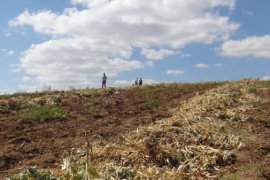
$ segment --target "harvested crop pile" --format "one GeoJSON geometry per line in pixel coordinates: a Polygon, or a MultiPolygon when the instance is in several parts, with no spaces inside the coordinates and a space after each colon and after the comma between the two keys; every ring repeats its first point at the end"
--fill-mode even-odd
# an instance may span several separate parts
{"type": "MultiPolygon", "coordinates": [[[[258,101],[258,97],[253,94],[249,93],[250,86],[254,86],[252,79],[238,82],[231,82],[215,89],[213,89],[202,95],[197,95],[188,101],[183,103],[172,118],[165,119],[158,121],[151,125],[143,126],[132,132],[126,134],[116,142],[106,143],[99,141],[92,142],[88,146],[87,151],[79,150],[73,152],[63,161],[62,170],[50,171],[39,171],[33,168],[20,175],[22,177],[41,177],[45,176],[58,177],[61,179],[73,179],[80,178],[88,179],[92,178],[103,179],[174,179],[185,178],[196,179],[200,178],[215,179],[221,176],[224,169],[234,163],[237,159],[235,152],[244,145],[239,137],[232,132],[231,128],[239,121],[247,121],[250,117],[244,113],[253,108],[252,103],[258,101]]],[[[16,179],[20,179],[18,175],[16,179]]]]}

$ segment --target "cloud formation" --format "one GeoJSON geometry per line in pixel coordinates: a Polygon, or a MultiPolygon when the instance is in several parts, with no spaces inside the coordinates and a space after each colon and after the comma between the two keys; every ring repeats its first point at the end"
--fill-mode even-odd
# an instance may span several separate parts
{"type": "Polygon", "coordinates": [[[266,36],[257,37],[257,36],[252,37],[248,37],[242,40],[231,40],[224,42],[222,46],[221,47],[221,53],[223,56],[242,57],[247,57],[252,56],[250,57],[265,58],[270,58],[270,35],[266,35],[266,36]]]}
{"type": "Polygon", "coordinates": [[[14,55],[15,52],[12,50],[5,49],[1,49],[0,52],[1,52],[5,55],[3,56],[10,56],[14,55]]]}
{"type": "Polygon", "coordinates": [[[270,80],[270,76],[265,76],[263,77],[259,80],[265,81],[269,81],[270,80]]]}
{"type": "Polygon", "coordinates": [[[233,32],[238,28],[238,24],[229,21],[229,17],[218,15],[215,10],[226,7],[230,9],[234,8],[235,0],[152,0],[147,1],[143,0],[70,0],[74,7],[65,9],[63,13],[55,13],[49,10],[43,10],[33,13],[25,11],[8,23],[13,27],[27,25],[32,26],[35,32],[51,36],[53,40],[34,45],[30,49],[26,50],[21,59],[21,66],[27,73],[36,77],[38,82],[43,83],[50,84],[54,87],[64,87],[71,84],[74,86],[84,86],[91,81],[93,86],[96,82],[94,81],[102,72],[106,72],[112,76],[115,76],[121,72],[138,69],[144,67],[140,61],[131,59],[134,49],[139,48],[146,57],[152,60],[161,59],[173,53],[175,49],[182,48],[191,43],[200,43],[207,44],[215,41],[228,39],[233,32]],[[76,5],[81,5],[84,7],[79,10],[76,5]],[[169,47],[165,49],[161,47],[169,47]],[[157,51],[153,49],[161,49],[157,51]]]}
{"type": "Polygon", "coordinates": [[[31,80],[31,78],[27,76],[25,76],[22,78],[22,82],[30,82],[31,80]]]}
{"type": "Polygon", "coordinates": [[[165,58],[166,57],[174,54],[174,51],[166,49],[161,49],[157,51],[158,50],[150,49],[143,48],[141,54],[144,55],[147,59],[152,60],[160,60],[165,58]]]}
{"type": "Polygon", "coordinates": [[[198,68],[202,69],[210,67],[209,66],[209,65],[201,63],[197,64],[196,63],[195,67],[198,68]]]}
{"type": "Polygon", "coordinates": [[[66,38],[68,39],[54,40],[48,41],[42,44],[34,45],[28,50],[24,54],[21,60],[21,67],[26,70],[27,74],[37,76],[37,81],[49,84],[54,88],[64,88],[69,86],[80,87],[85,87],[90,86],[94,87],[99,86],[100,74],[105,71],[109,78],[110,77],[116,76],[119,72],[132,70],[141,68],[144,66],[139,61],[133,60],[124,60],[130,56],[130,48],[119,42],[107,41],[105,42],[91,39],[79,38],[73,39],[66,38]]]}
{"type": "Polygon", "coordinates": [[[7,50],[6,55],[10,56],[14,54],[15,52],[12,50],[9,51],[8,52],[7,50]]]}
{"type": "Polygon", "coordinates": [[[9,90],[5,88],[1,88],[0,86],[0,95],[10,94],[13,93],[9,90]]]}
{"type": "Polygon", "coordinates": [[[182,70],[168,70],[167,69],[166,74],[171,75],[180,75],[184,74],[184,71],[182,70]]]}

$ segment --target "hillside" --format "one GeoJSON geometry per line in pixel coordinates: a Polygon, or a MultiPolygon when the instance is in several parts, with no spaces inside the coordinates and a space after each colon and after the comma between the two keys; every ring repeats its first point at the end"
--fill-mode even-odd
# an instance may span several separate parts
{"type": "MultiPolygon", "coordinates": [[[[270,83],[251,80],[223,83],[177,84],[168,84],[120,89],[94,90],[76,90],[68,92],[53,92],[30,94],[19,94],[12,96],[2,96],[0,100],[0,177],[7,177],[31,166],[36,166],[40,169],[49,169],[39,171],[35,168],[28,169],[24,175],[33,178],[49,176],[63,179],[88,177],[100,179],[184,179],[188,178],[233,179],[267,179],[270,175],[270,132],[269,128],[270,124],[270,83]],[[63,158],[62,171],[60,166],[63,158]],[[89,162],[85,168],[85,161],[89,162]]],[[[15,175],[13,179],[21,179],[15,175]]]]}

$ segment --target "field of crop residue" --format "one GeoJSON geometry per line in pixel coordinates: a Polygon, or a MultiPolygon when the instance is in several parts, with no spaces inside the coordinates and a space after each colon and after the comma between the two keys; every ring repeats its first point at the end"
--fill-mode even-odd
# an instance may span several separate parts
{"type": "Polygon", "coordinates": [[[12,180],[23,179],[131,179],[270,179],[270,173],[270,85],[269,81],[243,80],[238,82],[187,84],[167,84],[119,89],[95,90],[79,90],[67,92],[50,92],[39,94],[20,94],[12,96],[2,96],[0,102],[0,128],[1,132],[0,141],[0,177],[10,176],[12,180]]]}

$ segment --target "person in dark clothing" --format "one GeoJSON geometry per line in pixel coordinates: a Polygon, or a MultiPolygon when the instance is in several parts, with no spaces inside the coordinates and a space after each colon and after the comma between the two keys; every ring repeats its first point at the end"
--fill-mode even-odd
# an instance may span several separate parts
{"type": "Polygon", "coordinates": [[[102,82],[102,89],[105,88],[106,88],[107,77],[105,73],[103,73],[102,82]]]}
{"type": "Polygon", "coordinates": [[[134,83],[136,87],[138,84],[138,78],[137,77],[134,83]]]}
{"type": "Polygon", "coordinates": [[[139,80],[139,84],[140,86],[143,85],[143,81],[141,77],[139,80]]]}

